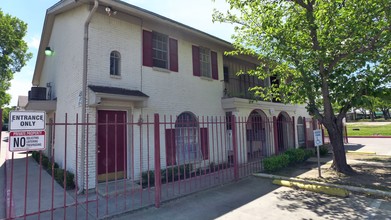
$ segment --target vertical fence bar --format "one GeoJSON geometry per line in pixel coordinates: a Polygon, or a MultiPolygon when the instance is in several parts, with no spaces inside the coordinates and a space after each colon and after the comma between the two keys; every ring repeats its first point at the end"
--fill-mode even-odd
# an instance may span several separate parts
{"type": "Polygon", "coordinates": [[[51,139],[52,143],[51,146],[52,146],[51,150],[52,150],[51,158],[52,164],[52,169],[51,188],[52,192],[51,199],[51,219],[55,218],[54,217],[54,164],[55,166],[54,155],[55,150],[54,146],[55,142],[56,128],[56,114],[54,113],[53,119],[52,140],[51,139]]]}
{"type": "Polygon", "coordinates": [[[41,190],[42,178],[41,180],[42,176],[42,151],[39,151],[40,156],[39,167],[39,179],[38,196],[38,219],[40,219],[41,209],[41,190]]]}
{"type": "Polygon", "coordinates": [[[216,143],[216,147],[217,161],[217,169],[218,183],[221,183],[221,178],[220,163],[219,146],[218,135],[218,131],[217,116],[215,116],[213,121],[213,116],[212,119],[212,125],[213,123],[215,127],[214,131],[214,135],[212,132],[213,139],[213,143],[216,143]]]}
{"type": "Polygon", "coordinates": [[[307,132],[306,125],[307,127],[306,123],[306,119],[307,118],[303,117],[303,124],[304,134],[304,138],[305,148],[308,148],[307,143],[308,137],[307,136],[307,132]]]}
{"type": "MultiPolygon", "coordinates": [[[[85,187],[86,189],[86,219],[88,219],[89,207],[89,175],[88,177],[89,169],[89,125],[89,114],[86,114],[86,124],[82,126],[86,126],[86,129],[83,131],[86,132],[85,139],[87,140],[80,140],[83,142],[85,141],[84,145],[86,153],[85,168],[86,175],[84,179],[86,183],[85,187]]],[[[95,128],[95,132],[97,132],[98,128],[97,125],[95,128]]],[[[97,136],[99,135],[96,135],[96,138],[95,145],[97,145],[97,136]]],[[[97,169],[95,169],[95,174],[97,177],[97,169]]],[[[95,188],[99,187],[98,186],[96,183],[95,188]]],[[[95,158],[97,158],[97,154],[95,154],[95,158]]],[[[84,173],[80,174],[84,176],[84,173]]],[[[84,166],[84,164],[80,165],[83,166],[84,166]]],[[[97,121],[98,121],[97,117],[96,120],[97,121]]],[[[98,214],[97,212],[97,216],[98,218],[98,214]]],[[[95,179],[97,179],[96,176],[95,179]]]]}
{"type": "MultiPolygon", "coordinates": [[[[132,131],[131,135],[132,143],[130,145],[130,152],[132,152],[130,158],[131,162],[130,160],[131,167],[130,172],[130,179],[134,180],[134,163],[135,165],[134,158],[134,133],[135,127],[134,116],[133,114],[131,119],[132,125],[132,131]]],[[[135,204],[134,191],[135,190],[130,190],[130,205],[133,209],[133,205],[135,204]]]]}
{"type": "Polygon", "coordinates": [[[278,146],[279,142],[278,144],[278,129],[277,120],[276,116],[273,116],[273,126],[274,130],[273,134],[274,132],[274,137],[275,151],[275,155],[278,155],[279,151],[278,146]]]}
{"type": "MultiPolygon", "coordinates": [[[[128,174],[126,163],[127,153],[126,155],[127,149],[127,145],[128,147],[127,141],[126,134],[127,136],[128,124],[126,114],[124,114],[122,120],[124,124],[123,132],[122,137],[123,135],[123,141],[124,145],[123,152],[123,168],[125,173],[124,174],[123,180],[124,184],[124,211],[126,211],[127,203],[127,185],[126,187],[127,179],[127,172],[128,174]]],[[[132,153],[133,155],[133,152],[132,153]]]]}
{"type": "Polygon", "coordinates": [[[114,173],[114,186],[115,194],[114,192],[115,202],[115,210],[117,213],[118,209],[118,191],[117,187],[118,173],[117,175],[118,169],[118,162],[117,164],[118,158],[118,152],[117,154],[118,148],[118,127],[120,123],[118,121],[118,113],[115,113],[114,118],[114,135],[115,139],[114,140],[114,173]]]}
{"type": "MultiPolygon", "coordinates": [[[[147,135],[146,133],[147,139],[147,166],[148,180],[147,182],[149,183],[150,160],[150,135],[149,137],[150,133],[149,131],[150,127],[149,122],[149,117],[147,114],[146,119],[146,123],[147,135]]],[[[148,203],[152,202],[151,201],[150,194],[150,187],[148,187],[148,203]]]]}
{"type": "Polygon", "coordinates": [[[10,186],[10,192],[9,199],[10,197],[9,206],[9,210],[8,215],[10,218],[13,217],[13,180],[14,164],[14,152],[12,152],[11,155],[11,169],[10,186]]]}
{"type": "Polygon", "coordinates": [[[108,141],[109,135],[108,137],[109,126],[109,122],[108,113],[106,113],[105,118],[105,163],[105,190],[106,196],[105,194],[106,205],[105,214],[107,217],[108,213],[108,202],[109,198],[108,187],[108,166],[109,168],[108,159],[108,147],[109,143],[108,141]]]}
{"type": "Polygon", "coordinates": [[[156,189],[155,196],[155,207],[158,208],[160,207],[161,193],[161,176],[160,169],[161,171],[160,162],[160,127],[159,114],[155,114],[154,117],[154,142],[155,146],[154,150],[155,162],[155,191],[156,189]]]}
{"type": "Polygon", "coordinates": [[[292,116],[292,131],[293,135],[292,133],[293,139],[292,138],[293,141],[293,148],[296,148],[296,142],[295,127],[295,118],[296,117],[292,116]]]}
{"type": "Polygon", "coordinates": [[[66,219],[66,183],[67,165],[67,141],[68,123],[68,116],[66,113],[65,118],[65,134],[64,153],[64,172],[63,177],[64,175],[63,186],[64,187],[63,194],[64,198],[63,199],[64,217],[64,220],[66,219]]]}
{"type": "MultiPolygon", "coordinates": [[[[78,152],[79,148],[78,141],[78,134],[79,136],[78,129],[78,114],[76,114],[76,129],[75,140],[76,144],[75,148],[76,148],[75,154],[76,158],[75,157],[76,163],[76,169],[78,166],[78,152]]],[[[78,204],[78,194],[77,196],[78,187],[75,187],[75,205],[76,203],[75,210],[75,219],[77,220],[78,204]]],[[[78,173],[76,170],[75,175],[75,182],[77,186],[78,184],[78,173]]]]}
{"type": "MultiPolygon", "coordinates": [[[[99,174],[98,165],[98,159],[99,147],[101,146],[98,146],[99,142],[98,135],[100,125],[99,120],[99,118],[100,116],[98,111],[98,117],[95,117],[95,170],[96,174],[95,181],[95,194],[96,206],[96,210],[95,208],[97,218],[99,218],[99,211],[98,206],[99,208],[98,183],[98,178],[97,178],[99,174]]],[[[88,210],[87,208],[86,215],[86,219],[88,219],[88,210]]],[[[86,179],[88,179],[88,172],[84,175],[86,175],[86,179]]],[[[86,169],[88,166],[88,162],[86,165],[86,169]]],[[[88,116],[87,118],[87,125],[88,123],[88,116]]],[[[87,157],[87,162],[88,160],[88,155],[87,157]]],[[[88,199],[88,195],[87,193],[87,197],[88,199]]],[[[88,193],[88,188],[87,191],[88,193]]]]}
{"type": "MultiPolygon", "coordinates": [[[[143,124],[142,119],[142,115],[140,115],[139,122],[138,121],[139,129],[139,149],[140,153],[139,160],[139,166],[140,166],[139,170],[140,174],[142,174],[143,166],[143,146],[143,130],[142,128],[143,124]]],[[[142,206],[143,202],[143,190],[140,190],[140,206],[142,206]]],[[[142,178],[140,178],[140,182],[139,182],[142,187],[142,178]]]]}
{"type": "Polygon", "coordinates": [[[232,136],[233,154],[234,172],[234,177],[235,181],[238,181],[239,179],[238,159],[238,152],[236,128],[237,124],[236,123],[236,119],[235,115],[232,115],[231,124],[232,122],[232,136]]]}
{"type": "Polygon", "coordinates": [[[24,199],[24,219],[26,219],[27,205],[27,194],[28,188],[27,190],[28,178],[28,152],[24,152],[26,153],[26,158],[25,156],[26,161],[25,165],[26,163],[25,170],[26,168],[25,177],[25,182],[24,199]]]}

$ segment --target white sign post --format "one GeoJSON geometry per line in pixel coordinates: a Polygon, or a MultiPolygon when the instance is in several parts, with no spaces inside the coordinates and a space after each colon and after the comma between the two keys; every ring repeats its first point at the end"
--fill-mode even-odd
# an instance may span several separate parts
{"type": "Polygon", "coordinates": [[[314,135],[314,144],[317,148],[317,152],[318,166],[318,170],[319,178],[321,178],[321,174],[320,161],[320,146],[323,145],[323,139],[322,130],[318,129],[313,131],[314,135]]]}
{"type": "Polygon", "coordinates": [[[13,152],[18,151],[34,151],[43,150],[46,148],[45,143],[45,118],[46,112],[26,111],[11,111],[9,117],[9,125],[10,129],[9,138],[9,151],[13,152]]]}

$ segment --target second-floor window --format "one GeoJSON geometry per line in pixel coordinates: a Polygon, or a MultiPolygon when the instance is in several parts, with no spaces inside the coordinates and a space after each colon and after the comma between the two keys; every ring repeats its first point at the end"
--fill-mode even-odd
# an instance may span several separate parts
{"type": "Polygon", "coordinates": [[[168,36],[156,32],[152,32],[152,54],[153,66],[167,69],[168,67],[168,36]]]}
{"type": "Polygon", "coordinates": [[[151,67],[157,67],[173,71],[178,72],[178,43],[176,39],[171,38],[168,36],[157,32],[153,32],[145,30],[143,32],[143,65],[151,67]]]}
{"type": "Polygon", "coordinates": [[[194,46],[193,44],[192,48],[193,64],[193,75],[196,76],[204,77],[213,79],[218,80],[218,70],[217,57],[217,53],[208,49],[209,48],[194,46]]]}
{"type": "Polygon", "coordinates": [[[110,54],[110,75],[115,76],[120,76],[120,53],[117,51],[112,51],[110,54]]]}
{"type": "Polygon", "coordinates": [[[201,76],[212,78],[211,75],[211,66],[210,51],[208,48],[200,47],[200,70],[201,76]]]}

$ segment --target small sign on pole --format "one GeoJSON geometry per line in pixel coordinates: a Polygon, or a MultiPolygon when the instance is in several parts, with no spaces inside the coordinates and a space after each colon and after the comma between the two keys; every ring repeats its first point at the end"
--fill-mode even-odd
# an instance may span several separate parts
{"type": "Polygon", "coordinates": [[[9,115],[9,125],[10,129],[9,138],[9,151],[13,152],[18,151],[34,151],[43,150],[46,148],[45,143],[45,124],[46,126],[45,117],[46,113],[37,111],[11,111],[9,115]]]}
{"type": "Polygon", "coordinates": [[[322,130],[318,129],[313,131],[314,135],[314,144],[317,148],[317,152],[318,168],[318,173],[320,178],[321,178],[321,174],[320,161],[320,154],[319,150],[320,151],[319,147],[322,145],[323,145],[323,143],[322,130]]]}

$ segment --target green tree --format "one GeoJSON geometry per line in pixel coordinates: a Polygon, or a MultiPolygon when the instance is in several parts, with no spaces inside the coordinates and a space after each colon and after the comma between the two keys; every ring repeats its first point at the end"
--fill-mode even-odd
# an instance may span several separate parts
{"type": "Polygon", "coordinates": [[[386,84],[390,78],[387,70],[391,62],[391,1],[386,0],[237,0],[226,0],[230,5],[230,10],[224,13],[215,11],[214,16],[214,21],[227,22],[235,25],[235,33],[232,37],[234,41],[234,50],[228,53],[232,55],[243,54],[258,57],[260,64],[255,70],[248,73],[263,79],[276,76],[281,84],[262,88],[253,88],[258,96],[266,100],[278,96],[285,103],[305,103],[310,114],[314,115],[327,129],[333,149],[333,168],[339,172],[348,173],[354,172],[347,163],[343,140],[343,119],[348,111],[360,97],[369,91],[386,84]]]}
{"type": "Polygon", "coordinates": [[[382,111],[384,119],[387,120],[391,119],[390,118],[391,99],[391,88],[387,88],[384,88],[377,92],[377,96],[379,97],[378,108],[382,111]]]}
{"type": "Polygon", "coordinates": [[[27,61],[31,58],[32,54],[27,52],[28,48],[27,43],[22,39],[26,34],[27,28],[27,24],[19,19],[8,14],[4,14],[0,9],[0,107],[10,103],[11,96],[7,92],[10,86],[10,82],[13,78],[13,74],[20,71],[23,66],[25,66],[27,61]]]}
{"type": "Polygon", "coordinates": [[[2,120],[3,126],[8,125],[9,121],[9,112],[16,109],[16,107],[14,106],[12,107],[4,107],[2,110],[2,120]]]}

